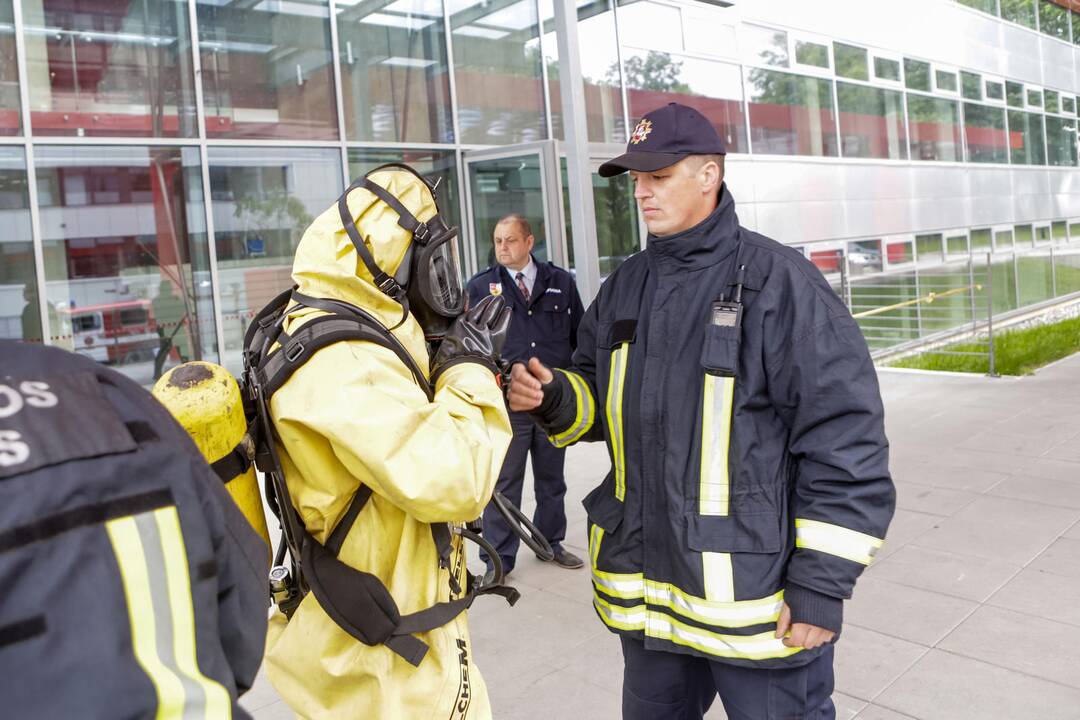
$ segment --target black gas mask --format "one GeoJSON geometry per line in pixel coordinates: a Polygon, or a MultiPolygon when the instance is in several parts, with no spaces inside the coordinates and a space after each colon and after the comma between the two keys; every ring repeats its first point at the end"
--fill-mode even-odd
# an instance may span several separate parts
{"type": "Polygon", "coordinates": [[[426,222],[420,221],[389,191],[369,179],[370,174],[387,169],[401,169],[413,174],[427,186],[434,199],[437,185],[407,165],[391,163],[379,167],[352,184],[338,200],[340,218],[359,256],[373,277],[377,288],[403,306],[402,324],[411,310],[429,342],[436,342],[442,339],[455,319],[463,312],[465,296],[461,281],[460,268],[456,239],[459,229],[447,225],[441,216],[436,198],[436,214],[426,222]],[[412,233],[412,240],[395,274],[391,276],[379,268],[363,241],[348,208],[346,200],[350,192],[358,188],[366,189],[392,208],[399,216],[398,225],[412,233]]]}

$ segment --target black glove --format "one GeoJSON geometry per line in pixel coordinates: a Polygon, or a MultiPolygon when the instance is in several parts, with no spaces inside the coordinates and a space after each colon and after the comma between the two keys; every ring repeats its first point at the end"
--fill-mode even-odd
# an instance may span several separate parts
{"type": "Polygon", "coordinates": [[[477,362],[489,368],[496,376],[500,376],[501,366],[500,354],[506,339],[512,313],[501,296],[488,296],[455,320],[432,359],[431,384],[436,384],[439,376],[448,368],[461,362],[477,362]]]}

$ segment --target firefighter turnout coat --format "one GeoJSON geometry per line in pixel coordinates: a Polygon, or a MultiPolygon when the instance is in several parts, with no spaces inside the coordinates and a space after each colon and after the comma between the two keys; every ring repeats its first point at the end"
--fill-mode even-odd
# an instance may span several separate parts
{"type": "Polygon", "coordinates": [[[806,664],[822,651],[787,647],[773,635],[785,599],[795,620],[839,630],[842,603],[881,545],[895,505],[877,376],[859,327],[817,269],[798,252],[739,226],[732,195],[723,187],[718,208],[698,226],[666,238],[649,237],[646,250],[628,259],[604,284],[582,320],[572,369],[557,372],[535,416],[557,445],[605,440],[613,467],[586,499],[595,612],[612,631],[643,639],[645,646],[760,668],[806,664]],[[743,277],[741,328],[713,304],[722,297],[731,302],[738,277],[743,277]]]}

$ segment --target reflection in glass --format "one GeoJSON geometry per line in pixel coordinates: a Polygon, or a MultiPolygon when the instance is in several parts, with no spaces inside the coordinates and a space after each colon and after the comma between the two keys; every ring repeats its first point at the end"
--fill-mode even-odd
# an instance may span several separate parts
{"type": "Polygon", "coordinates": [[[513,3],[477,4],[464,0],[452,1],[447,4],[453,36],[454,64],[461,143],[502,144],[539,140],[546,138],[539,29],[535,2],[523,0],[513,3]]]}
{"type": "Polygon", "coordinates": [[[997,15],[997,0],[957,0],[962,4],[993,15],[997,15]]]}
{"type": "Polygon", "coordinates": [[[1072,35],[1072,42],[1077,45],[1080,45],[1080,13],[1074,10],[1069,10],[1072,27],[1074,28],[1072,35]]]}
{"type": "Polygon", "coordinates": [[[907,100],[911,159],[942,161],[961,161],[961,144],[958,103],[952,101],[930,97],[909,94],[907,100]]]}
{"type": "Polygon", "coordinates": [[[1044,90],[1045,106],[1045,111],[1049,113],[1060,113],[1059,99],[1059,95],[1056,91],[1048,90],[1044,90]]]}
{"type": "Polygon", "coordinates": [[[1042,107],[1042,94],[1039,90],[1027,89],[1027,100],[1029,105],[1036,107],[1042,107]]]}
{"type": "Polygon", "coordinates": [[[1052,234],[1055,244],[1066,243],[1068,239],[1067,223],[1064,221],[1054,221],[1052,224],[1052,234]]]}
{"type": "Polygon", "coordinates": [[[844,157],[904,159],[906,139],[904,128],[903,99],[902,93],[868,86],[837,82],[837,92],[842,153],[844,157]]]}
{"type": "Polygon", "coordinates": [[[886,251],[887,258],[890,265],[902,264],[912,262],[914,257],[912,247],[912,243],[908,241],[887,242],[886,251]]]}
{"type": "Polygon", "coordinates": [[[838,152],[832,97],[831,81],[756,68],[748,71],[749,111],[753,152],[766,154],[836,156],[838,152]]]}
{"type": "Polygon", "coordinates": [[[930,63],[908,58],[904,58],[904,62],[905,84],[908,89],[930,92],[930,63]]]}
{"type": "Polygon", "coordinates": [[[1044,138],[1043,118],[1041,114],[1009,110],[1007,115],[1009,134],[1010,160],[1013,164],[1046,165],[1044,138]]]}
{"type": "Polygon", "coordinates": [[[338,134],[330,39],[328,0],[202,0],[198,5],[203,94],[207,135],[213,138],[269,138],[307,140],[335,140],[338,134]]]}
{"type": "Polygon", "coordinates": [[[886,58],[874,57],[874,69],[875,77],[879,79],[894,81],[899,82],[901,78],[900,62],[886,58]]]}
{"type": "Polygon", "coordinates": [[[797,40],[795,43],[795,61],[800,64],[823,68],[830,68],[828,46],[819,43],[797,40]]]}
{"type": "Polygon", "coordinates": [[[1045,116],[1045,122],[1047,153],[1047,163],[1052,166],[1077,166],[1076,125],[1076,118],[1071,119],[1062,117],[1045,116]]]}
{"type": "Polygon", "coordinates": [[[849,242],[847,246],[847,259],[849,271],[852,276],[881,272],[883,265],[883,259],[880,239],[849,242]]]}
{"type": "Polygon", "coordinates": [[[1029,247],[1033,245],[1033,237],[1032,225],[1028,224],[1014,226],[1015,234],[1015,243],[1016,247],[1025,248],[1029,247]]]}
{"type": "Polygon", "coordinates": [[[748,64],[788,67],[789,62],[787,33],[781,30],[747,24],[743,24],[739,32],[739,39],[743,57],[748,64]]]}
{"type": "Polygon", "coordinates": [[[169,0],[142,0],[130,3],[72,3],[65,0],[43,0],[23,3],[31,120],[34,134],[59,136],[196,137],[194,88],[187,5],[169,0]]]}
{"type": "Polygon", "coordinates": [[[467,165],[473,217],[473,235],[478,268],[485,268],[494,264],[493,232],[499,220],[510,214],[523,215],[530,224],[535,241],[533,253],[538,260],[547,260],[551,257],[545,217],[541,160],[537,153],[506,158],[475,161],[467,165]]]}
{"type": "MultiPolygon", "coordinates": [[[[640,232],[632,179],[628,173],[604,179],[594,173],[592,179],[597,235],[597,251],[600,277],[602,282],[631,255],[640,250],[640,232]]],[[[563,201],[569,259],[568,267],[575,268],[573,239],[570,216],[569,193],[565,158],[562,164],[563,201]]]]}
{"type": "MultiPolygon", "coordinates": [[[[587,132],[589,141],[623,143],[626,139],[614,12],[610,0],[578,0],[577,7],[580,60],[585,95],[587,132]]],[[[564,139],[561,97],[560,68],[558,61],[558,43],[555,31],[553,0],[541,0],[541,10],[544,26],[544,51],[548,75],[553,134],[556,139],[564,139]]],[[[633,23],[635,16],[629,9],[620,20],[624,27],[633,23]]],[[[649,72],[651,68],[640,68],[627,66],[626,73],[649,72]]]]}
{"type": "Polygon", "coordinates": [[[441,0],[396,0],[390,2],[354,1],[337,3],[337,23],[345,125],[348,139],[394,142],[453,142],[448,68],[441,0]]]}
{"type": "Polygon", "coordinates": [[[14,31],[13,0],[0,0],[0,136],[19,135],[21,127],[19,90],[16,57],[16,40],[14,31]]]}
{"type": "Polygon", "coordinates": [[[646,113],[674,101],[693,107],[703,114],[713,125],[724,139],[729,153],[749,153],[745,125],[745,113],[742,102],[742,86],[739,68],[730,64],[652,51],[647,53],[624,49],[624,58],[630,119],[632,126],[646,113]]]}
{"type": "Polygon", "coordinates": [[[946,251],[949,256],[962,256],[968,254],[968,236],[965,234],[947,236],[945,240],[946,244],[946,251]]]}
{"type": "Polygon", "coordinates": [[[937,89],[940,91],[957,92],[957,78],[955,73],[939,70],[935,72],[937,89]]]}
{"type": "Polygon", "coordinates": [[[1066,42],[1070,42],[1069,21],[1068,11],[1060,5],[1048,0],[1039,0],[1038,6],[1039,22],[1039,28],[1041,32],[1066,42]]]}
{"type": "Polygon", "coordinates": [[[992,237],[990,228],[972,229],[970,235],[971,251],[990,249],[992,245],[992,237]]]}
{"type": "Polygon", "coordinates": [[[1003,231],[996,231],[994,234],[994,249],[999,250],[1012,249],[1014,242],[1012,230],[1005,230],[1003,231]]]}
{"type": "Polygon", "coordinates": [[[59,326],[53,326],[51,342],[112,365],[143,385],[150,384],[170,366],[192,359],[218,360],[201,172],[198,148],[150,147],[45,146],[37,148],[35,157],[43,239],[47,296],[59,316],[59,326]]]}
{"type": "Polygon", "coordinates": [[[1006,94],[1007,104],[1012,107],[1024,108],[1024,89],[1022,84],[1008,81],[1006,83],[1006,94]]]}
{"type": "Polygon", "coordinates": [[[915,235],[916,247],[916,257],[920,265],[940,263],[943,259],[943,235],[939,233],[915,235]]]}
{"type": "MultiPolygon", "coordinates": [[[[837,42],[833,43],[837,76],[860,80],[868,80],[867,49],[837,42]]],[[[875,62],[882,60],[878,58],[875,62]]]]}
{"type": "MultiPolygon", "coordinates": [[[[9,339],[40,343],[43,337],[30,222],[28,187],[23,149],[18,147],[0,147],[0,222],[5,231],[0,234],[0,339],[9,339]]],[[[50,304],[50,327],[59,327],[54,305],[50,304]]]]}
{"type": "Polygon", "coordinates": [[[980,75],[965,71],[960,71],[962,96],[966,99],[979,101],[982,100],[982,80],[980,75]]]}
{"type": "Polygon", "coordinates": [[[964,102],[964,128],[968,154],[967,161],[981,163],[1008,163],[1008,139],[1005,123],[1005,112],[1003,108],[964,102]]]}
{"type": "Polygon", "coordinates": [[[1070,96],[1062,96],[1061,100],[1062,104],[1062,111],[1067,114],[1073,115],[1076,114],[1076,104],[1074,99],[1070,96]]]}
{"type": "Polygon", "coordinates": [[[358,149],[352,148],[348,150],[349,176],[354,181],[379,166],[388,163],[405,163],[430,179],[438,179],[436,195],[440,212],[448,224],[460,227],[460,212],[455,153],[451,151],[396,149],[358,149]]]}
{"type": "Polygon", "coordinates": [[[292,285],[291,270],[295,249],[304,231],[317,216],[333,205],[343,190],[339,151],[330,149],[227,148],[212,146],[209,150],[209,169],[224,339],[223,364],[234,373],[240,370],[242,339],[251,317],[276,295],[292,285]]]}
{"type": "Polygon", "coordinates": [[[987,80],[985,84],[986,97],[989,99],[1000,100],[1004,99],[1004,88],[1001,82],[987,80]]]}
{"type": "Polygon", "coordinates": [[[1002,18],[1019,24],[1034,30],[1036,27],[1036,12],[1034,0],[1000,0],[1000,9],[1002,18]]]}

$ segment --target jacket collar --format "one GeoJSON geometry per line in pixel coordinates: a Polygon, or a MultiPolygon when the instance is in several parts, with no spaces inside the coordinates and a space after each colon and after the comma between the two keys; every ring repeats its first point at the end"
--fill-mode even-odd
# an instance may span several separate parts
{"type": "Polygon", "coordinates": [[[740,230],[734,200],[726,185],[721,185],[719,205],[709,216],[697,225],[674,235],[659,237],[649,234],[647,238],[646,254],[658,270],[663,273],[701,269],[717,264],[735,250],[740,230]]]}

